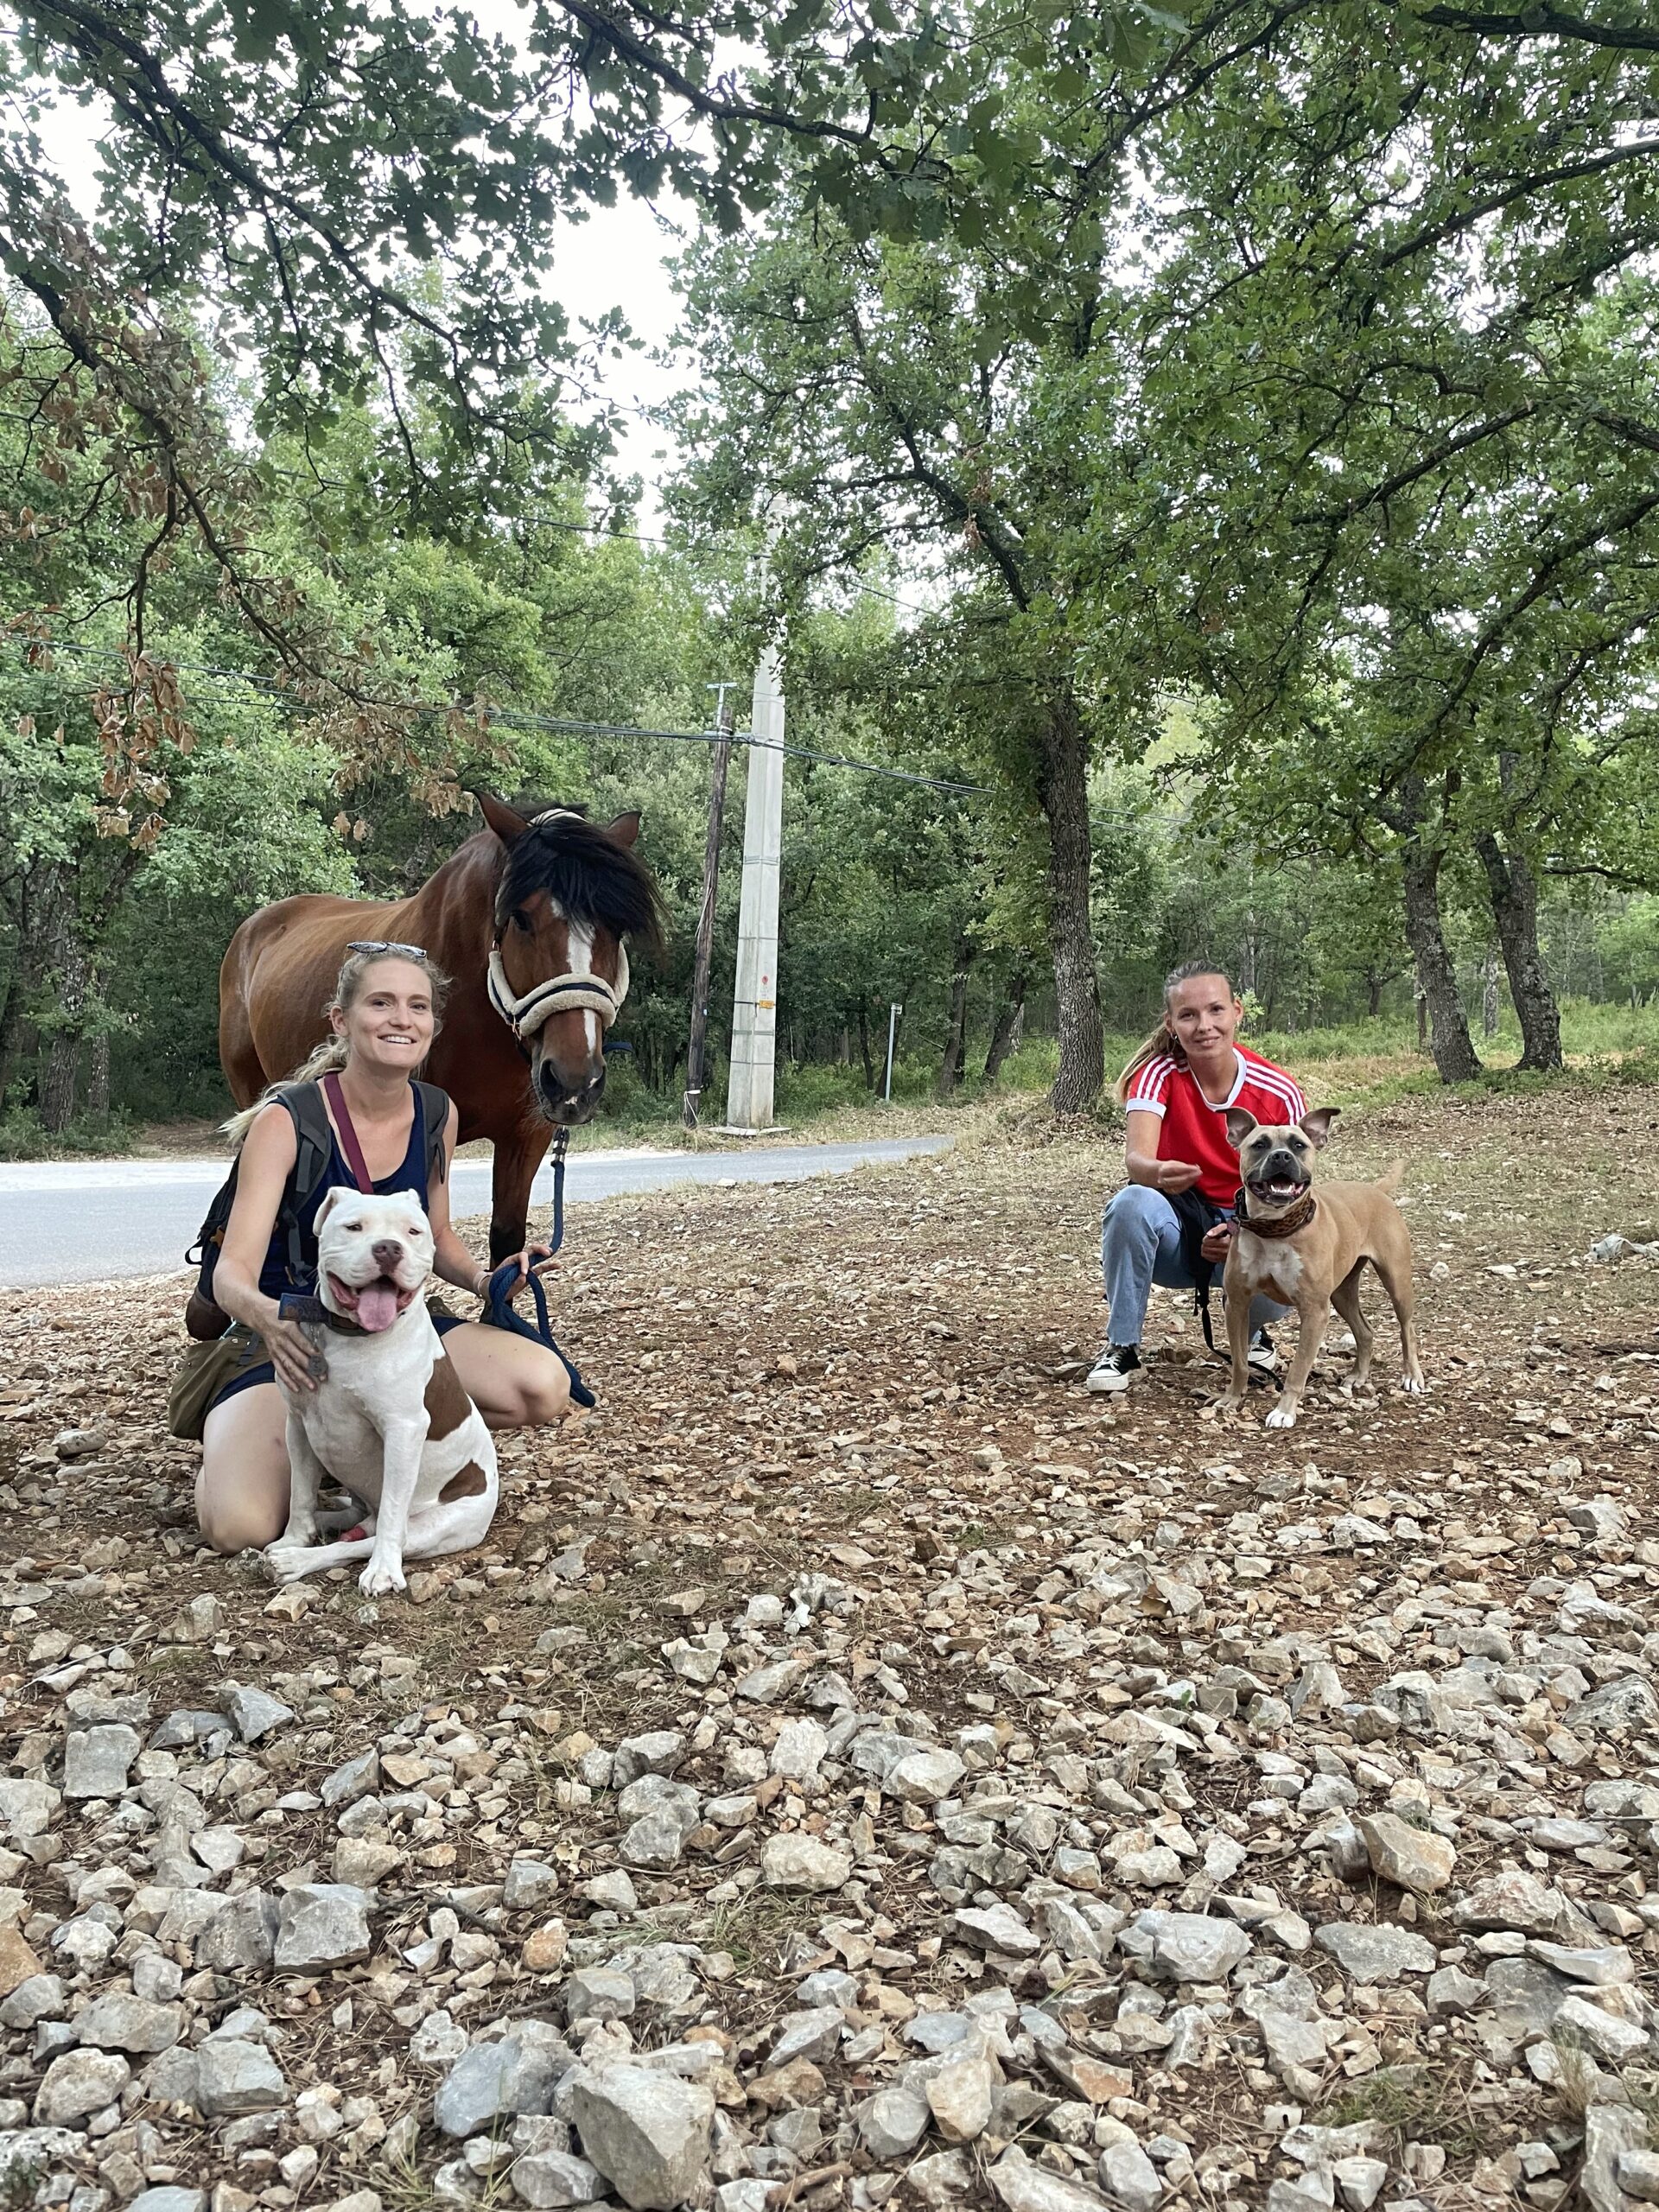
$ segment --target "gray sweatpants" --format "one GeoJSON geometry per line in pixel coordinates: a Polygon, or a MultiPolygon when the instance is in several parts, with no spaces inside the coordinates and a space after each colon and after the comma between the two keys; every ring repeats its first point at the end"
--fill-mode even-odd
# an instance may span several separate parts
{"type": "MultiPolygon", "coordinates": [[[[1102,1271],[1111,1344],[1139,1345],[1141,1339],[1151,1287],[1192,1289],[1194,1280],[1182,1255],[1179,1217],[1166,1196],[1147,1186],[1130,1184],[1119,1190],[1108,1203],[1102,1222],[1102,1271]]],[[[1250,1319],[1253,1332],[1282,1317],[1289,1309],[1265,1298],[1253,1299],[1250,1319]]]]}

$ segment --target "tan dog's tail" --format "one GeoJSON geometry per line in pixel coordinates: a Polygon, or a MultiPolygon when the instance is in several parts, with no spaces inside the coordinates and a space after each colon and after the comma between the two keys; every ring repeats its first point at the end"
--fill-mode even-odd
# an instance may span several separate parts
{"type": "Polygon", "coordinates": [[[1376,1187],[1383,1193],[1392,1195],[1399,1187],[1403,1175],[1403,1161],[1396,1159],[1376,1181],[1376,1187]]]}

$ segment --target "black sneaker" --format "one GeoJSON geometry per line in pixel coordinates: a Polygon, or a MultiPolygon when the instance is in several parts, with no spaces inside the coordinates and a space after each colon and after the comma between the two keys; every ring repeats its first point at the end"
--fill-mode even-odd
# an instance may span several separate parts
{"type": "Polygon", "coordinates": [[[1277,1373],[1281,1363],[1267,1329],[1263,1328],[1255,1332],[1250,1339],[1247,1357],[1249,1367],[1267,1376],[1277,1373]]]}
{"type": "Polygon", "coordinates": [[[1131,1345],[1108,1344],[1085,1378],[1085,1389],[1095,1394],[1119,1394],[1128,1389],[1131,1375],[1141,1368],[1137,1347],[1131,1345]]]}

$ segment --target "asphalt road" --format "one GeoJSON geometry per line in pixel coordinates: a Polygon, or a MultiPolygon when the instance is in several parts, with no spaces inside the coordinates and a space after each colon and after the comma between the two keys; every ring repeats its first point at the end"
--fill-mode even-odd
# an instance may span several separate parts
{"type": "MultiPolygon", "coordinates": [[[[180,1267],[226,1166],[223,1159],[0,1164],[0,1287],[14,1288],[162,1273],[180,1267]]],[[[620,1153],[573,1154],[566,1173],[566,1205],[619,1195],[650,1192],[682,1183],[778,1182],[849,1171],[865,1164],[939,1152],[951,1141],[943,1135],[699,1154],[620,1153]]],[[[487,1160],[461,1160],[453,1167],[452,1210],[458,1218],[488,1211],[491,1166],[487,1160]]],[[[532,1228],[543,1226],[551,1195],[551,1171],[544,1166],[532,1190],[532,1228]]]]}

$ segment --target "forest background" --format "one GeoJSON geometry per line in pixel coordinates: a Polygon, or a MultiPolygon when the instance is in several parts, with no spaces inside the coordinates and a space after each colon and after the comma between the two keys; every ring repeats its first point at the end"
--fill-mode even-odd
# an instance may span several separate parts
{"type": "MultiPolygon", "coordinates": [[[[1659,40],[1637,12],[1314,4],[1166,10],[724,8],[607,16],[544,0],[497,26],[389,6],[13,10],[0,174],[0,1149],[116,1143],[134,1122],[217,1113],[216,967],[238,919],[299,889],[401,896],[470,832],[468,786],[642,809],[671,922],[664,955],[638,966],[607,1111],[636,1124],[678,1115],[709,799],[710,687],[781,639],[791,743],[919,780],[792,756],[785,776],[779,1101],[785,1118],[879,1089],[890,1003],[904,1006],[896,1094],[945,1100],[1012,1083],[1088,1109],[1173,960],[1204,950],[1249,992],[1255,1037],[1300,1056],[1423,1046],[1442,1080],[1659,1042],[1659,855],[1652,624],[1659,587],[1659,397],[1653,380],[1659,40]],[[630,342],[618,319],[572,327],[547,257],[555,224],[626,190],[671,196],[697,224],[677,265],[683,376],[661,527],[639,527],[639,484],[619,476],[603,370],[630,342]],[[71,204],[38,129],[45,99],[81,100],[101,143],[97,213],[71,204]]],[[[743,753],[728,810],[711,1009],[718,1111],[734,950],[743,753]]]]}

